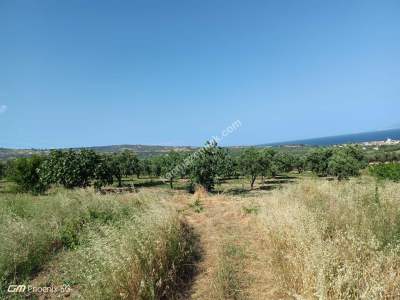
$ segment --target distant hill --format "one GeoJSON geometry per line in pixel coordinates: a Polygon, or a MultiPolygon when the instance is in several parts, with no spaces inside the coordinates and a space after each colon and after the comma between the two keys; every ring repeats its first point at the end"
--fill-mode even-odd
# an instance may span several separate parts
{"type": "MultiPolygon", "coordinates": [[[[194,151],[197,147],[181,146],[171,146],[137,145],[111,145],[107,146],[95,146],[91,147],[71,148],[77,150],[85,148],[86,149],[90,149],[102,153],[110,153],[119,152],[128,149],[136,152],[140,158],[153,156],[160,155],[172,150],[179,151],[194,151]]],[[[27,157],[36,154],[45,154],[49,153],[50,149],[18,149],[0,148],[0,159],[10,159],[20,157],[27,157]]]]}
{"type": "MultiPolygon", "coordinates": [[[[390,130],[369,132],[345,135],[334,136],[292,141],[256,145],[259,147],[284,146],[296,145],[299,150],[304,149],[300,146],[324,146],[340,144],[357,143],[372,141],[382,141],[387,139],[400,140],[400,129],[394,129],[390,130]]],[[[180,151],[195,151],[199,147],[181,146],[169,146],[147,145],[111,145],[105,146],[84,147],[87,149],[91,149],[101,153],[110,153],[122,151],[126,149],[135,151],[139,157],[144,158],[164,154],[171,150],[180,151]]],[[[47,154],[51,149],[18,149],[0,148],[0,159],[9,159],[19,157],[26,157],[35,154],[47,154]]],[[[236,154],[243,146],[237,146],[235,147],[230,147],[236,154]]],[[[71,148],[75,150],[84,149],[83,148],[71,148]]]]}
{"type": "Polygon", "coordinates": [[[273,146],[296,145],[321,146],[325,146],[343,144],[355,143],[359,143],[373,141],[383,141],[389,139],[396,140],[400,140],[400,129],[393,129],[389,130],[368,132],[352,134],[333,136],[316,138],[300,140],[280,142],[276,143],[257,145],[261,147],[266,146],[273,146]]]}

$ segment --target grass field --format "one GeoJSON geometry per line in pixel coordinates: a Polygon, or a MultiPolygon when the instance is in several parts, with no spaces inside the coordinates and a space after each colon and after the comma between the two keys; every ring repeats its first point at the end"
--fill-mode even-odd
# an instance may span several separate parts
{"type": "MultiPolygon", "coordinates": [[[[56,188],[43,197],[14,193],[11,184],[2,181],[0,191],[0,223],[3,229],[0,235],[0,252],[1,298],[10,298],[16,296],[6,292],[8,284],[23,284],[39,287],[70,287],[69,291],[46,293],[49,298],[63,297],[89,299],[394,299],[400,295],[400,184],[382,181],[378,182],[367,176],[341,182],[318,178],[308,175],[291,174],[262,182],[258,180],[254,190],[250,190],[248,181],[244,179],[228,180],[216,186],[216,191],[212,194],[199,190],[194,194],[186,193],[184,181],[177,182],[172,192],[161,180],[145,178],[128,178],[125,183],[135,185],[138,192],[113,195],[99,195],[88,189],[67,190],[56,188]]],[[[30,293],[29,298],[43,297],[43,294],[30,293]]]]}

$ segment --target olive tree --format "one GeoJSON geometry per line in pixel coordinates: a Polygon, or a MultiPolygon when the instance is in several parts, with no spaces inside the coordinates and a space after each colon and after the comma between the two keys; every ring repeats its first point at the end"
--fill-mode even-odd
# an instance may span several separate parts
{"type": "Polygon", "coordinates": [[[47,184],[41,181],[39,173],[43,163],[45,159],[41,156],[34,155],[28,158],[18,158],[14,160],[10,163],[7,176],[10,180],[15,182],[20,190],[24,192],[31,192],[35,194],[43,193],[47,188],[47,184]]]}
{"type": "Polygon", "coordinates": [[[332,155],[329,159],[328,164],[328,174],[335,176],[339,180],[347,179],[353,176],[358,176],[360,169],[366,167],[367,163],[364,154],[360,148],[352,146],[346,146],[348,147],[339,148],[334,150],[332,155]]]}
{"type": "Polygon", "coordinates": [[[272,149],[264,149],[260,151],[259,156],[260,171],[260,175],[262,176],[261,182],[264,183],[264,177],[266,177],[272,175],[273,171],[273,161],[274,155],[277,153],[272,149]]]}
{"type": "Polygon", "coordinates": [[[109,185],[113,183],[113,178],[115,175],[115,167],[113,159],[107,155],[102,155],[104,156],[100,157],[95,167],[93,179],[94,179],[94,186],[95,190],[99,191],[103,185],[104,186],[109,185]]]}
{"type": "Polygon", "coordinates": [[[273,162],[275,169],[275,173],[285,173],[289,172],[293,169],[293,165],[294,159],[292,155],[288,153],[284,152],[277,152],[273,157],[273,162]]]}
{"type": "Polygon", "coordinates": [[[182,171],[180,167],[181,159],[181,157],[178,152],[172,150],[167,154],[162,157],[161,166],[161,174],[169,183],[171,190],[173,187],[173,182],[175,178],[179,177],[182,171]]]}
{"type": "Polygon", "coordinates": [[[189,165],[189,173],[192,184],[197,184],[202,186],[205,190],[209,191],[213,190],[217,177],[223,175],[227,152],[220,147],[219,148],[215,141],[208,141],[203,148],[193,154],[191,158],[191,162],[189,165]]]}
{"type": "Polygon", "coordinates": [[[239,163],[242,174],[249,177],[250,179],[250,185],[251,189],[253,189],[254,183],[258,175],[260,175],[263,169],[263,167],[261,163],[261,158],[260,151],[257,149],[253,147],[245,149],[241,152],[239,159],[239,163]]]}
{"type": "Polygon", "coordinates": [[[320,148],[311,151],[307,154],[306,159],[306,163],[309,169],[313,172],[319,176],[327,176],[328,174],[328,164],[329,160],[332,155],[332,150],[330,149],[324,148],[320,148]]]}
{"type": "Polygon", "coordinates": [[[71,149],[67,151],[56,150],[52,150],[47,158],[43,163],[40,170],[40,177],[43,182],[47,184],[60,184],[69,189],[76,187],[84,187],[89,186],[92,179],[94,179],[96,167],[100,160],[100,156],[92,150],[87,150],[75,151],[71,149]]]}
{"type": "Polygon", "coordinates": [[[293,167],[297,170],[299,174],[304,172],[306,168],[306,157],[303,155],[296,155],[298,156],[293,156],[293,167]]]}

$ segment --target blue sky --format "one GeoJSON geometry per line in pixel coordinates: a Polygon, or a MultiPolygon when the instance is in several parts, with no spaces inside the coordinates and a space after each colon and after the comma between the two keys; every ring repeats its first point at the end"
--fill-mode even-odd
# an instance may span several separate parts
{"type": "Polygon", "coordinates": [[[0,147],[63,147],[122,144],[200,145],[212,136],[218,135],[235,120],[240,120],[242,126],[223,140],[224,145],[256,144],[400,127],[400,1],[322,1],[296,0],[255,1],[217,0],[121,1],[47,0],[35,1],[1,0],[0,9],[0,147]]]}

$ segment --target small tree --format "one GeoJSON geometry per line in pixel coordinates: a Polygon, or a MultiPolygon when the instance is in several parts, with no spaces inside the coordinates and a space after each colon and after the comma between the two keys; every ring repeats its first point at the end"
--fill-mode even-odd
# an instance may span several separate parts
{"type": "Polygon", "coordinates": [[[159,177],[161,176],[162,172],[162,162],[163,160],[161,156],[156,156],[151,159],[151,172],[154,176],[159,177]]]}
{"type": "Polygon", "coordinates": [[[222,161],[220,163],[220,174],[222,178],[230,178],[236,176],[236,170],[237,168],[235,159],[230,155],[229,154],[227,150],[225,150],[225,154],[221,157],[222,161]]]}
{"type": "Polygon", "coordinates": [[[140,167],[144,175],[151,176],[152,174],[152,163],[150,159],[142,159],[140,162],[140,167]]]}
{"type": "Polygon", "coordinates": [[[328,174],[328,164],[329,160],[332,155],[332,150],[330,149],[315,149],[317,150],[313,150],[307,154],[306,159],[306,163],[309,169],[316,174],[320,176],[327,176],[328,174]]]}
{"type": "Polygon", "coordinates": [[[278,152],[273,158],[273,163],[275,167],[275,171],[278,173],[285,173],[290,172],[293,168],[293,163],[294,159],[292,155],[288,153],[284,152],[278,152]]]}
{"type": "Polygon", "coordinates": [[[47,189],[47,185],[40,180],[39,172],[43,162],[44,158],[40,156],[35,155],[28,158],[18,158],[11,162],[10,167],[8,171],[8,176],[10,180],[15,182],[20,190],[24,192],[31,192],[35,194],[43,193],[47,189]]]}
{"type": "Polygon", "coordinates": [[[191,164],[189,166],[189,172],[192,183],[201,185],[206,191],[211,191],[214,187],[217,177],[223,174],[223,169],[225,160],[227,155],[225,151],[217,145],[216,141],[207,141],[205,146],[193,156],[191,164]]]}
{"type": "Polygon", "coordinates": [[[140,167],[140,162],[135,152],[128,150],[124,150],[124,151],[120,153],[121,157],[122,167],[124,176],[132,175],[136,174],[139,179],[139,177],[141,172],[140,167]]]}
{"type": "Polygon", "coordinates": [[[70,151],[53,150],[45,161],[44,161],[40,171],[40,177],[43,182],[47,184],[62,184],[65,188],[84,187],[89,186],[91,181],[94,177],[96,167],[100,160],[100,156],[92,150],[87,150],[75,151],[71,149],[70,151]]]}
{"type": "Polygon", "coordinates": [[[94,187],[97,191],[101,190],[101,186],[105,186],[113,183],[113,177],[115,169],[114,168],[113,161],[110,157],[106,156],[102,156],[99,160],[95,168],[94,175],[94,187]]]}
{"type": "Polygon", "coordinates": [[[260,163],[260,157],[261,159],[260,151],[253,147],[243,150],[239,158],[239,162],[241,170],[243,174],[244,175],[250,177],[250,185],[251,189],[253,189],[254,183],[258,175],[260,175],[263,169],[263,167],[260,163]]]}
{"type": "Polygon", "coordinates": [[[304,172],[306,167],[306,157],[301,155],[302,156],[298,155],[293,157],[293,166],[298,172],[300,174],[304,172]]]}
{"type": "Polygon", "coordinates": [[[273,158],[276,153],[274,150],[270,149],[264,149],[260,151],[259,159],[260,169],[260,173],[262,177],[262,184],[264,184],[264,177],[266,177],[272,175],[273,171],[273,158]]]}
{"type": "Polygon", "coordinates": [[[340,180],[347,179],[351,176],[358,176],[359,174],[360,164],[355,158],[348,154],[343,151],[336,151],[329,160],[328,165],[328,170],[329,174],[335,176],[340,180]]]}
{"type": "Polygon", "coordinates": [[[178,177],[180,175],[181,171],[179,167],[180,164],[182,160],[181,161],[181,156],[177,152],[172,150],[166,155],[162,157],[161,169],[161,173],[164,178],[169,182],[171,190],[173,187],[173,183],[174,179],[178,177]]]}
{"type": "Polygon", "coordinates": [[[333,155],[329,158],[328,165],[328,170],[329,174],[335,176],[340,180],[347,179],[352,176],[359,176],[359,170],[367,165],[365,156],[363,152],[359,147],[353,146],[348,146],[333,150],[333,155]]]}

